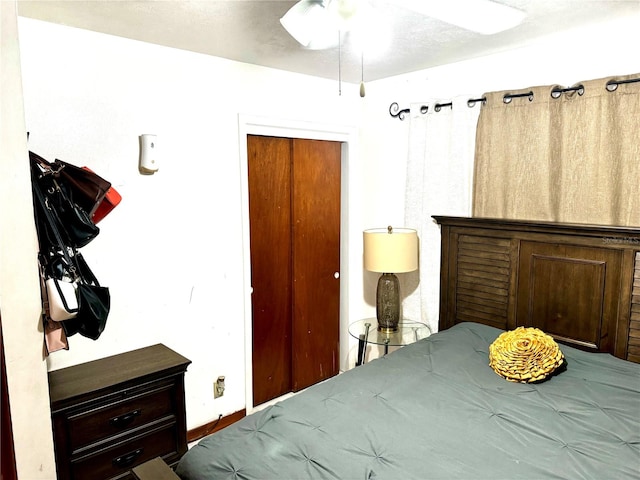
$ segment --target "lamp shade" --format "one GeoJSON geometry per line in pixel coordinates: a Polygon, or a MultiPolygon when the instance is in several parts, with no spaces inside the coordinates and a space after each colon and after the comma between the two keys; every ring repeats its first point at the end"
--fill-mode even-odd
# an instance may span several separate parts
{"type": "Polygon", "coordinates": [[[369,271],[384,273],[401,273],[413,271],[418,268],[418,239],[416,230],[405,228],[395,228],[389,227],[365,230],[363,234],[364,246],[364,268],[369,271]]]}

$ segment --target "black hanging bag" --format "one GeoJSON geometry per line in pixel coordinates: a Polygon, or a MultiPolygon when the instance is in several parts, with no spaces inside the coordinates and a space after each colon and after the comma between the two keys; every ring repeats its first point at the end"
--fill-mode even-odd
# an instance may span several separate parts
{"type": "Polygon", "coordinates": [[[108,287],[100,286],[95,276],[86,263],[81,253],[77,253],[75,257],[80,277],[76,292],[78,301],[78,311],[74,322],[78,324],[78,330],[81,335],[96,341],[104,330],[110,309],[110,293],[108,287]]]}
{"type": "Polygon", "coordinates": [[[62,231],[66,238],[67,244],[76,248],[80,248],[91,242],[99,233],[99,227],[96,226],[89,214],[74,201],[71,190],[63,183],[58,182],[55,178],[44,178],[45,183],[51,183],[51,186],[48,191],[48,197],[52,203],[53,210],[57,221],[62,228],[62,231]]]}
{"type": "MultiPolygon", "coordinates": [[[[63,238],[65,245],[77,248],[85,246],[99,234],[99,229],[92,220],[90,212],[78,203],[78,199],[83,198],[83,194],[76,189],[68,180],[69,175],[61,175],[62,171],[69,167],[56,164],[51,164],[35,153],[29,151],[32,171],[32,180],[37,183],[45,199],[46,205],[51,213],[53,223],[63,238]]],[[[43,238],[49,243],[49,247],[57,246],[52,241],[51,225],[46,225],[43,238]]]]}

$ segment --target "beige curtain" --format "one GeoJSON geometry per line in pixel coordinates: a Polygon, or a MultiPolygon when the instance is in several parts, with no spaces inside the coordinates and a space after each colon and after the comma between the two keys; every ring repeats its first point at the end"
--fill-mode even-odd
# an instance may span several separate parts
{"type": "Polygon", "coordinates": [[[640,226],[640,81],[607,86],[610,81],[622,81],[640,78],[640,74],[581,82],[579,91],[556,93],[560,86],[544,86],[518,91],[488,93],[478,121],[474,179],[473,216],[483,217],[628,226],[640,226]],[[512,97],[508,103],[504,102],[505,94],[512,97]]]}

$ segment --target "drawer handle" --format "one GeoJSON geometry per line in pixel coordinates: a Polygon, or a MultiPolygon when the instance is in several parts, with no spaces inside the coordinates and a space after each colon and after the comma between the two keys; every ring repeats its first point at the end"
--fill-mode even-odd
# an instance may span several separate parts
{"type": "Polygon", "coordinates": [[[131,466],[135,461],[143,452],[143,447],[129,453],[123,455],[112,460],[114,466],[122,468],[131,466]]]}
{"type": "Polygon", "coordinates": [[[110,424],[117,428],[123,428],[127,426],[132,423],[135,418],[141,414],[141,410],[137,409],[131,412],[118,416],[114,417],[109,420],[110,424]]]}

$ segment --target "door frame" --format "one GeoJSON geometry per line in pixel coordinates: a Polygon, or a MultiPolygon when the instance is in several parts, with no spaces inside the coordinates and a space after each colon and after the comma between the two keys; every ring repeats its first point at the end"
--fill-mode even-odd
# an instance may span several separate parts
{"type": "Polygon", "coordinates": [[[245,406],[247,414],[253,412],[252,341],[251,274],[249,212],[247,135],[257,135],[292,138],[337,141],[342,143],[341,156],[341,198],[340,285],[340,370],[345,370],[347,366],[349,349],[348,318],[355,318],[350,308],[357,308],[351,298],[362,298],[362,284],[349,285],[350,281],[360,277],[348,273],[362,271],[361,238],[363,227],[362,220],[363,170],[360,159],[358,140],[358,131],[356,126],[328,124],[306,121],[255,116],[239,114],[239,145],[241,174],[243,269],[243,306],[245,349],[245,406]]]}

